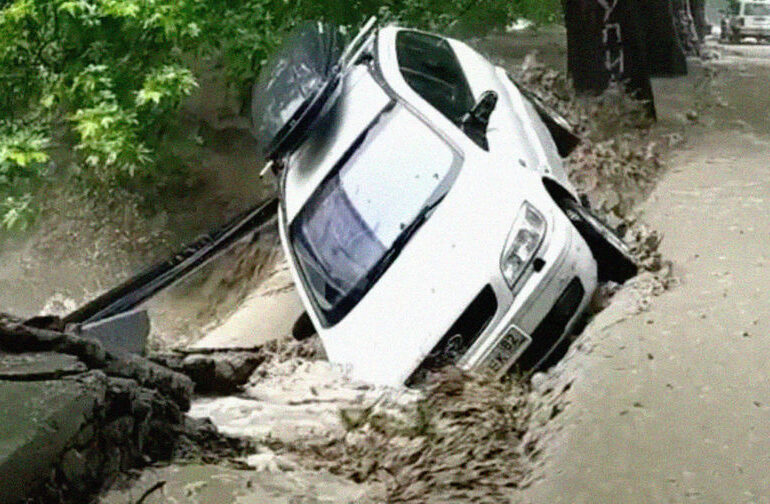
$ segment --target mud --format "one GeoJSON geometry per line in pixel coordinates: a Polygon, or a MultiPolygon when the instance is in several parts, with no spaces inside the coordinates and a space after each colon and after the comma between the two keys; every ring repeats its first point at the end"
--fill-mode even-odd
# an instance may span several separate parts
{"type": "Polygon", "coordinates": [[[358,484],[326,472],[306,471],[282,472],[230,467],[219,465],[192,464],[151,469],[145,472],[127,488],[112,490],[100,499],[100,504],[118,504],[135,503],[149,490],[156,489],[145,498],[144,504],[286,504],[373,504],[379,502],[366,495],[372,491],[369,486],[358,484]]]}
{"type": "Polygon", "coordinates": [[[457,370],[449,370],[426,387],[423,398],[394,414],[376,407],[356,410],[342,410],[348,433],[337,442],[318,445],[294,444],[283,448],[302,455],[303,464],[326,469],[357,482],[375,482],[385,489],[383,502],[453,502],[496,503],[504,500],[525,481],[529,470],[528,447],[522,443],[529,421],[530,412],[526,400],[526,389],[514,382],[503,383],[480,376],[469,376],[457,370]]]}
{"type": "Polygon", "coordinates": [[[247,238],[191,276],[147,303],[153,323],[153,330],[150,339],[150,349],[159,352],[193,346],[199,348],[254,348],[275,337],[277,329],[279,335],[289,334],[297,310],[290,304],[277,304],[276,299],[292,302],[293,286],[287,272],[277,233],[269,228],[254,239],[247,238]],[[242,306],[261,303],[268,305],[272,309],[264,312],[251,310],[242,306]],[[272,321],[262,320],[263,316],[272,317],[272,321]]]}

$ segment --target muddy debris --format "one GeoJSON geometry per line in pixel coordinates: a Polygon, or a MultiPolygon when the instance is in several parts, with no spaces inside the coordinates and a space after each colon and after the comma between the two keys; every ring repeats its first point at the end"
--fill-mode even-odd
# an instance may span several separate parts
{"type": "Polygon", "coordinates": [[[529,55],[521,66],[513,71],[516,79],[523,83],[543,101],[563,115],[584,140],[567,160],[566,167],[570,180],[591,206],[602,214],[606,222],[629,242],[643,269],[657,273],[667,266],[657,250],[662,238],[642,223],[633,212],[636,205],[645,198],[665,169],[662,157],[663,150],[680,146],[683,142],[682,134],[675,133],[658,133],[660,138],[654,137],[651,131],[652,123],[644,117],[644,108],[640,103],[625,96],[621,89],[611,89],[599,97],[581,97],[576,95],[566,74],[540,63],[534,55],[529,55]]]}
{"type": "Polygon", "coordinates": [[[340,412],[348,431],[344,437],[324,443],[285,444],[280,451],[298,456],[301,464],[315,470],[325,470],[359,483],[375,483],[384,488],[386,502],[394,503],[419,502],[436,503],[450,502],[497,503],[509,498],[512,490],[522,484],[528,473],[527,454],[522,444],[530,414],[526,399],[526,386],[512,381],[504,382],[452,369],[434,377],[426,386],[423,399],[405,407],[396,414],[381,411],[374,405],[340,412]]]}

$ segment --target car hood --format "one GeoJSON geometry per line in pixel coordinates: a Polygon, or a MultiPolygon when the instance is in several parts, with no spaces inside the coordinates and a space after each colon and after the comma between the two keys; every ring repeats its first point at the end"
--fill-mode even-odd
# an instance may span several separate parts
{"type": "Polygon", "coordinates": [[[298,150],[291,156],[282,186],[282,199],[288,223],[293,220],[317,188],[361,135],[393,101],[372,76],[367,67],[359,65],[351,70],[345,77],[341,86],[341,96],[336,100],[333,108],[315,126],[315,130],[298,150]]]}
{"type": "Polygon", "coordinates": [[[319,331],[330,362],[344,366],[355,377],[368,382],[385,385],[402,385],[483,288],[493,282],[502,282],[499,261],[507,236],[527,193],[527,200],[542,208],[548,199],[539,177],[530,170],[491,168],[497,164],[485,159],[468,159],[455,184],[427,222],[420,228],[386,272],[348,315],[335,326],[319,331]]]}

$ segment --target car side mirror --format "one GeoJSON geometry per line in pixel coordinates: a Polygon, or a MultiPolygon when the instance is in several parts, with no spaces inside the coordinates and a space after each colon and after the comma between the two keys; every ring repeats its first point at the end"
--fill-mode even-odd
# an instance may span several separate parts
{"type": "Polygon", "coordinates": [[[470,115],[481,124],[483,124],[485,132],[488,126],[491,115],[496,107],[498,100],[498,94],[494,91],[486,91],[481,96],[479,100],[470,112],[470,115]]]}
{"type": "Polygon", "coordinates": [[[492,113],[496,107],[498,100],[498,94],[494,91],[489,90],[483,93],[476,104],[473,107],[464,117],[462,121],[462,129],[469,137],[486,150],[488,150],[488,144],[486,136],[490,118],[492,113]]]}

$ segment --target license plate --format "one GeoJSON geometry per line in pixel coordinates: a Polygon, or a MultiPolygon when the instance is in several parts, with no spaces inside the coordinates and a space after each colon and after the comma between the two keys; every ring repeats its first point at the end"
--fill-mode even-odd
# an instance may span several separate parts
{"type": "Polygon", "coordinates": [[[515,326],[511,326],[486,360],[486,368],[496,375],[502,375],[524,351],[528,347],[531,342],[531,337],[515,326]]]}

